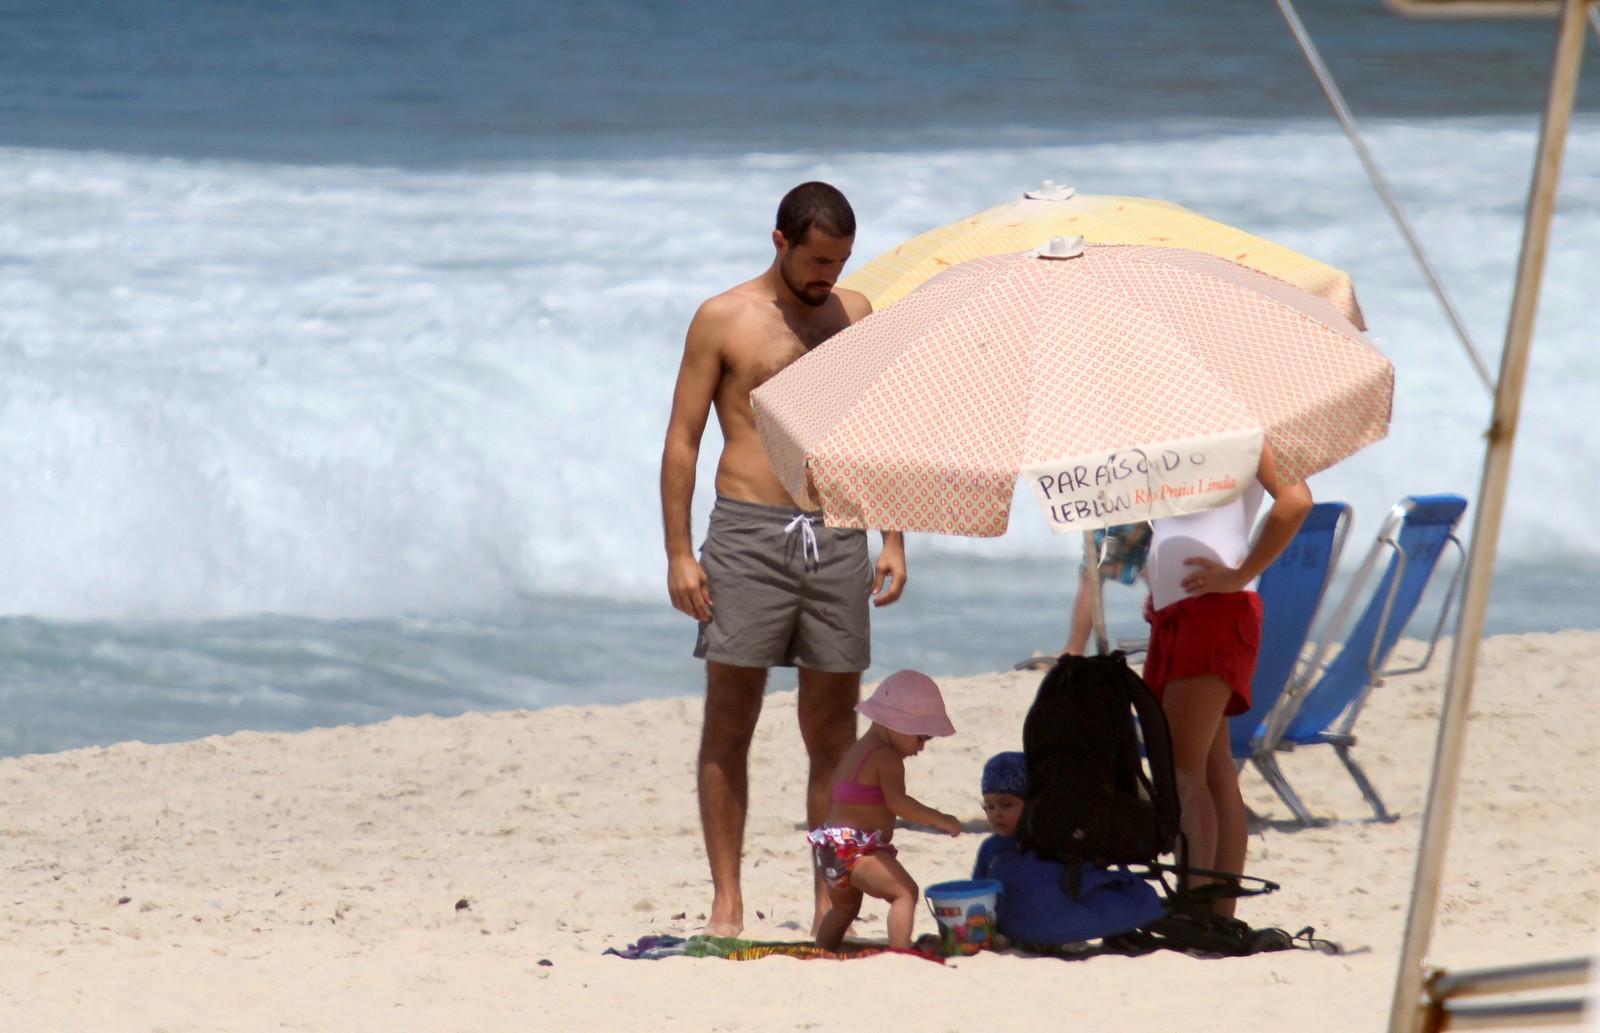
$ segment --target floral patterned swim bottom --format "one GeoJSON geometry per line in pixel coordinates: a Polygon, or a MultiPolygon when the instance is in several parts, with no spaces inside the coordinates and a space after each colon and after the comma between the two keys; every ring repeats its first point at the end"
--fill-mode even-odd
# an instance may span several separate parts
{"type": "Polygon", "coordinates": [[[862,858],[876,854],[897,855],[897,848],[883,841],[880,831],[864,831],[844,826],[826,826],[811,831],[807,837],[812,846],[814,863],[822,872],[828,886],[837,889],[852,889],[850,874],[862,858]]]}

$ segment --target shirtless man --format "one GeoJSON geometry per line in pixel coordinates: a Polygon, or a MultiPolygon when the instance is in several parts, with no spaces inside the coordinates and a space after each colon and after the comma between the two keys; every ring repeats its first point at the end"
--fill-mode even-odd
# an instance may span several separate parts
{"type": "MultiPolygon", "coordinates": [[[[876,565],[869,565],[865,532],[824,528],[820,513],[802,514],[773,472],[758,437],[750,392],[811,349],[870,312],[870,302],[858,292],[833,289],[853,246],[854,212],[837,188],[812,181],[793,188],[780,203],[773,239],[776,255],[766,272],[702,303],[688,330],[663,451],[661,485],[669,591],[674,607],[700,622],[695,655],[706,660],[707,686],[697,772],[700,812],[714,895],[708,933],[737,936],[745,922],[739,871],[748,801],[747,762],[770,666],[798,666],[798,719],[810,766],[807,794],[807,828],[818,826],[829,808],[831,779],[840,758],[856,739],[855,711],[862,672],[869,664],[869,601],[880,606],[895,602],[905,587],[903,536],[886,531],[876,565]],[[702,432],[714,405],[724,440],[715,480],[717,499],[699,560],[693,548],[690,511],[702,432]]],[[[818,877],[816,922],[826,911],[827,895],[818,877]]]]}

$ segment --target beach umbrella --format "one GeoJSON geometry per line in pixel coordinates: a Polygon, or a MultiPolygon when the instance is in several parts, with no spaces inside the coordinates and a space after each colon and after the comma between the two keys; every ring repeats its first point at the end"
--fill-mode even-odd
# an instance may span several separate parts
{"type": "Polygon", "coordinates": [[[1233,499],[1254,478],[1263,439],[1271,441],[1281,478],[1294,483],[1386,435],[1392,395],[1393,367],[1333,304],[1298,287],[1217,256],[1179,248],[1086,244],[1079,238],[1054,238],[1045,248],[963,262],[813,349],[751,393],[757,425],[772,467],[799,504],[823,511],[828,525],[985,536],[1004,533],[1018,477],[1030,486],[1054,532],[1066,533],[1208,508],[1233,499]]]}
{"type": "Polygon", "coordinates": [[[1041,187],[1013,200],[927,231],[874,258],[842,280],[839,285],[865,293],[877,310],[888,307],[943,270],[975,258],[1027,250],[1054,236],[1080,236],[1090,243],[1182,247],[1223,257],[1280,278],[1330,302],[1356,327],[1366,329],[1348,274],[1292,250],[1170,202],[1148,198],[1085,194],[1047,180],[1041,187]]]}

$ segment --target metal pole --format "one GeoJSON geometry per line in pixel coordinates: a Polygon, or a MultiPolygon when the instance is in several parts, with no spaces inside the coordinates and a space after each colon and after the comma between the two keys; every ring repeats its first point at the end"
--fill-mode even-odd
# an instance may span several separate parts
{"type": "Polygon", "coordinates": [[[1439,899],[1439,884],[1455,806],[1467,719],[1492,578],[1533,331],[1565,143],[1573,109],[1585,35],[1585,19],[1594,0],[1563,0],[1550,84],[1525,219],[1524,236],[1484,460],[1467,569],[1467,582],[1452,652],[1407,921],[1388,1026],[1389,1033],[1419,1033],[1427,1016],[1422,995],[1423,961],[1429,947],[1439,899]]]}
{"type": "Polygon", "coordinates": [[[1105,655],[1111,652],[1104,610],[1103,583],[1099,569],[1099,551],[1095,546],[1093,531],[1085,531],[1083,535],[1085,554],[1085,578],[1078,590],[1090,592],[1093,638],[1096,655],[1105,655]]]}
{"type": "Polygon", "coordinates": [[[1576,997],[1548,1000],[1475,1005],[1439,1006],[1439,1030],[1458,1031],[1496,1028],[1524,1030],[1536,1026],[1577,1025],[1583,1022],[1584,1002],[1576,997]]]}
{"type": "Polygon", "coordinates": [[[1439,975],[1428,981],[1427,989],[1431,998],[1438,1001],[1447,1001],[1458,997],[1520,993],[1581,985],[1589,980],[1593,962],[1587,956],[1557,960],[1463,970],[1439,975]]]}
{"type": "Polygon", "coordinates": [[[1371,154],[1337,83],[1323,61],[1320,52],[1300,18],[1291,0],[1276,0],[1279,9],[1354,149],[1380,199],[1392,218],[1455,331],[1475,371],[1486,388],[1493,389],[1489,370],[1425,251],[1401,209],[1392,189],[1371,154]]]}

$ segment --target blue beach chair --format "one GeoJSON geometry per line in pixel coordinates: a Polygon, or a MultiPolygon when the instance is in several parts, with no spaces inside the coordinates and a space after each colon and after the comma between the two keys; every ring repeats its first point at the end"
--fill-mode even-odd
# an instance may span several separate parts
{"type": "Polygon", "coordinates": [[[1457,494],[1407,496],[1392,509],[1336,611],[1319,636],[1311,657],[1291,680],[1254,745],[1249,759],[1302,825],[1315,821],[1276,763],[1276,754],[1311,745],[1331,745],[1380,821],[1395,820],[1350,752],[1357,742],[1352,730],[1370,693],[1388,677],[1421,671],[1429,664],[1455,598],[1464,568],[1464,553],[1454,531],[1466,508],[1466,500],[1457,494]],[[1459,558],[1420,663],[1405,669],[1385,668],[1397,641],[1409,625],[1444,552],[1453,544],[1459,558]],[[1326,661],[1352,613],[1360,606],[1360,614],[1331,661],[1326,661]],[[1372,576],[1386,555],[1389,559],[1376,583],[1372,576]]]}
{"type": "Polygon", "coordinates": [[[1351,507],[1341,502],[1317,502],[1286,549],[1258,579],[1257,588],[1264,607],[1261,644],[1251,690],[1252,708],[1229,719],[1232,756],[1240,766],[1253,757],[1266,730],[1266,720],[1299,668],[1317,614],[1341,554],[1352,515],[1351,507]]]}

